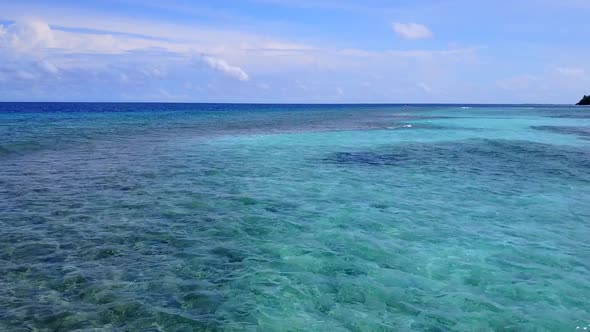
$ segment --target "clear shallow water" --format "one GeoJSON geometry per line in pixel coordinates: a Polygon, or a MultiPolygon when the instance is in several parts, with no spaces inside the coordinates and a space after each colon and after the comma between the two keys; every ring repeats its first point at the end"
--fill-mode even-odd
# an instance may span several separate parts
{"type": "Polygon", "coordinates": [[[569,331],[590,324],[590,153],[588,109],[570,107],[462,106],[315,106],[140,104],[0,104],[0,330],[23,331],[119,330],[130,331],[569,331]]]}

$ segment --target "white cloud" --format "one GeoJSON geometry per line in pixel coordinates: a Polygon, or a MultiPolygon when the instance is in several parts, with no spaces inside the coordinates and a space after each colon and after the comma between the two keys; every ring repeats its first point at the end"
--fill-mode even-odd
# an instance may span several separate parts
{"type": "Polygon", "coordinates": [[[431,93],[432,91],[431,87],[427,84],[423,82],[420,82],[415,85],[422,90],[427,93],[431,93]]]}
{"type": "Polygon", "coordinates": [[[557,67],[559,68],[555,68],[556,72],[562,76],[573,79],[583,80],[588,79],[588,76],[586,72],[583,68],[561,67],[557,67]]]}
{"type": "Polygon", "coordinates": [[[55,39],[52,31],[46,23],[38,21],[24,21],[12,24],[5,27],[0,24],[0,47],[6,48],[18,52],[30,52],[39,49],[47,48],[55,46],[55,39]]]}
{"type": "MultiPolygon", "coordinates": [[[[19,54],[40,55],[47,54],[48,52],[64,54],[69,53],[119,54],[130,51],[140,49],[158,48],[176,50],[181,50],[180,45],[176,45],[168,42],[157,40],[151,40],[137,37],[121,36],[115,36],[108,34],[86,33],[79,33],[53,29],[45,22],[37,20],[26,20],[15,22],[6,26],[0,25],[0,48],[4,49],[9,52],[19,54]]],[[[184,50],[188,51],[189,47],[184,46],[184,50]]]]}
{"type": "Polygon", "coordinates": [[[139,73],[143,74],[146,78],[155,79],[163,79],[166,77],[166,73],[163,69],[157,68],[142,68],[139,73]]]}
{"type": "Polygon", "coordinates": [[[393,23],[392,27],[395,33],[402,38],[407,39],[415,40],[416,39],[423,39],[432,37],[432,33],[429,28],[423,25],[415,23],[402,23],[396,22],[398,23],[393,23]]]}
{"type": "Polygon", "coordinates": [[[208,56],[201,56],[202,60],[211,68],[227,75],[228,76],[235,78],[241,81],[249,81],[249,76],[244,70],[239,67],[228,64],[225,60],[208,56]]]}
{"type": "Polygon", "coordinates": [[[241,48],[243,50],[250,51],[254,50],[255,51],[280,52],[299,52],[312,51],[317,49],[309,45],[304,44],[283,42],[271,41],[258,41],[253,45],[250,43],[242,43],[241,48]]]}
{"type": "Polygon", "coordinates": [[[50,62],[46,60],[44,60],[39,62],[38,61],[38,66],[46,72],[50,74],[57,74],[59,73],[59,69],[57,66],[50,62]]]}
{"type": "Polygon", "coordinates": [[[378,55],[380,53],[376,52],[368,51],[360,49],[343,49],[339,51],[339,54],[346,56],[357,57],[370,57],[378,55]]]}
{"type": "Polygon", "coordinates": [[[296,86],[300,89],[305,91],[309,89],[309,86],[306,84],[298,80],[296,80],[295,83],[296,86]]]}

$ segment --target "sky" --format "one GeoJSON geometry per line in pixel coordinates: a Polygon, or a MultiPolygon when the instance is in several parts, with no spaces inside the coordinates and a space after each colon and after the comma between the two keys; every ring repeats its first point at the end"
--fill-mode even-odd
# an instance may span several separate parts
{"type": "Polygon", "coordinates": [[[574,103],[584,94],[590,94],[590,0],[367,0],[362,1],[342,0],[105,0],[67,1],[0,0],[0,101],[104,101],[286,103],[574,103]]]}

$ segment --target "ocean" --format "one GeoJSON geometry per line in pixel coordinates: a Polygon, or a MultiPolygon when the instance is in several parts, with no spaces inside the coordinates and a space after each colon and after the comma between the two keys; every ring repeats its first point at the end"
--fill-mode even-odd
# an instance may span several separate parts
{"type": "Polygon", "coordinates": [[[580,330],[590,325],[590,108],[543,105],[276,105],[73,103],[0,103],[0,331],[561,331],[580,330]]]}

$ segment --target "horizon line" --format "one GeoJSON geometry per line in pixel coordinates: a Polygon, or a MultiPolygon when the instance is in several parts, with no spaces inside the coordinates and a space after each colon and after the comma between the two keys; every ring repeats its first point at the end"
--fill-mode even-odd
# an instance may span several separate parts
{"type": "Polygon", "coordinates": [[[439,103],[434,102],[422,103],[410,102],[412,103],[386,102],[377,102],[373,103],[369,102],[360,102],[332,103],[328,102],[322,103],[315,103],[295,102],[291,103],[287,102],[206,102],[160,101],[0,101],[0,104],[13,103],[69,103],[105,104],[189,104],[212,105],[218,104],[233,105],[320,105],[344,105],[394,105],[399,106],[424,105],[477,105],[488,106],[501,105],[532,106],[536,105],[551,106],[580,106],[580,105],[565,103],[477,103],[461,102],[455,103],[451,102],[439,103]]]}

